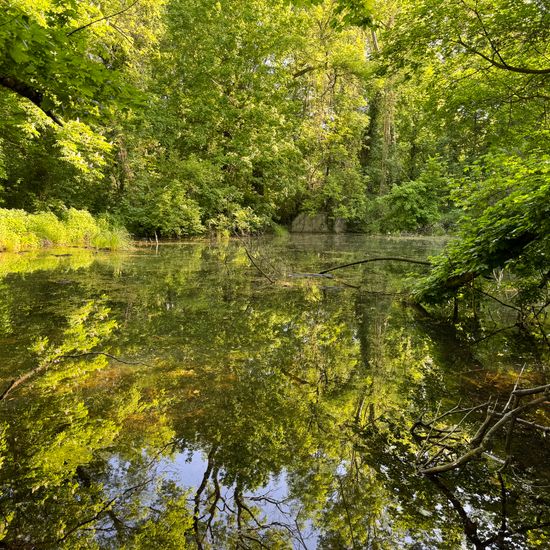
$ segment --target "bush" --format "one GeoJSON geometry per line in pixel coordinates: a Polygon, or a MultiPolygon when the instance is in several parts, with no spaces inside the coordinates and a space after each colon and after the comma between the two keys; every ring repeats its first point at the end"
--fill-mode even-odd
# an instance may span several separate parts
{"type": "Polygon", "coordinates": [[[127,248],[130,242],[130,237],[126,230],[117,226],[107,218],[95,219],[89,212],[82,210],[69,209],[61,220],[50,212],[42,212],[34,214],[30,214],[22,210],[0,209],[0,251],[8,251],[15,252],[53,245],[104,248],[113,250],[127,248]]]}
{"type": "Polygon", "coordinates": [[[65,243],[67,239],[67,227],[51,212],[42,212],[31,215],[27,215],[27,227],[29,232],[37,236],[42,245],[60,245],[65,243]]]}
{"type": "Polygon", "coordinates": [[[0,250],[4,250],[16,252],[23,249],[34,248],[38,247],[40,243],[39,239],[32,233],[28,229],[28,214],[22,210],[14,210],[0,209],[0,250]]]}
{"type": "Polygon", "coordinates": [[[370,204],[370,231],[395,232],[431,232],[437,224],[444,224],[449,227],[453,225],[453,218],[450,214],[449,198],[451,177],[446,174],[445,167],[438,158],[430,158],[422,172],[416,180],[408,181],[392,187],[388,194],[377,198],[370,204]]]}

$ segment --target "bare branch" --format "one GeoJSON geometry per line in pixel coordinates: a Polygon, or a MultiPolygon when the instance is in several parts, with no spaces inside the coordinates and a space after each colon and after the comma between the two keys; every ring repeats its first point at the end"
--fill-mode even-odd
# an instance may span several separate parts
{"type": "MultiPolygon", "coordinates": [[[[465,464],[480,455],[484,452],[489,442],[499,429],[509,422],[515,419],[521,413],[529,409],[537,407],[547,400],[550,386],[546,386],[545,395],[535,399],[525,404],[518,406],[504,414],[501,417],[490,429],[487,429],[490,424],[490,420],[494,415],[494,411],[489,411],[486,421],[482,425],[470,443],[471,449],[455,460],[437,466],[421,469],[420,473],[427,475],[437,474],[449,471],[457,468],[465,464]]],[[[530,390],[520,390],[523,391],[531,391],[523,395],[533,395],[533,393],[541,393],[541,391],[533,392],[539,388],[534,388],[530,390]]]]}
{"type": "Polygon", "coordinates": [[[426,261],[398,257],[397,257],[377,257],[373,258],[370,258],[342,265],[337,266],[318,272],[319,276],[336,270],[345,268],[357,265],[364,264],[372,262],[385,261],[396,261],[429,266],[433,265],[430,262],[426,261]]]}
{"type": "Polygon", "coordinates": [[[133,3],[117,12],[97,19],[90,22],[67,33],[67,37],[69,37],[80,31],[81,31],[97,23],[111,18],[119,15],[129,10],[141,0],[135,0],[133,3]]]}

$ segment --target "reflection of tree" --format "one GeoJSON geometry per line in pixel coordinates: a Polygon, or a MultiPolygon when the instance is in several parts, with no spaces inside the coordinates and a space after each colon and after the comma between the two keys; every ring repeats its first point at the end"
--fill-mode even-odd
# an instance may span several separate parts
{"type": "MultiPolygon", "coordinates": [[[[33,348],[37,367],[18,377],[0,404],[3,418],[0,481],[0,544],[7,548],[61,547],[76,548],[94,548],[97,533],[109,533],[111,537],[128,519],[134,531],[144,521],[136,512],[142,494],[151,487],[154,480],[149,478],[151,466],[142,453],[147,444],[147,431],[139,430],[140,447],[132,447],[132,422],[139,417],[155,417],[136,389],[129,388],[122,394],[89,395],[91,376],[108,367],[108,354],[91,350],[106,343],[116,325],[109,315],[109,310],[103,303],[90,301],[69,315],[66,327],[59,342],[51,342],[46,338],[40,339],[33,348]],[[133,484],[117,489],[108,481],[113,467],[108,461],[114,444],[133,462],[137,476],[133,484]],[[130,453],[124,453],[124,447],[135,449],[130,453]]],[[[171,434],[157,420],[154,437],[165,438],[171,434]]]]}
{"type": "Polygon", "coordinates": [[[542,511],[536,514],[533,521],[516,526],[510,525],[508,502],[509,497],[503,476],[499,471],[497,476],[500,487],[500,514],[494,525],[490,525],[487,533],[480,534],[479,520],[473,519],[473,514],[468,512],[455,493],[445,483],[438,474],[427,476],[434,485],[447,499],[460,518],[467,540],[478,550],[494,547],[499,549],[524,548],[524,535],[529,535],[537,547],[550,541],[550,532],[546,535],[539,530],[550,527],[550,521],[541,522],[542,511]]]}
{"type": "MultiPolygon", "coordinates": [[[[519,378],[505,403],[500,409],[497,402],[489,402],[467,408],[455,407],[429,420],[421,419],[412,426],[411,433],[420,446],[416,459],[417,467],[447,499],[460,518],[466,537],[476,548],[481,550],[489,547],[508,548],[510,543],[522,544],[520,535],[536,536],[542,540],[547,539],[540,530],[550,528],[550,514],[540,506],[537,514],[530,513],[534,506],[525,490],[521,490],[522,508],[515,503],[515,510],[511,510],[509,504],[514,493],[514,500],[518,500],[517,490],[520,475],[516,472],[511,476],[506,474],[512,467],[514,460],[513,442],[518,426],[542,432],[543,437],[549,431],[548,427],[521,417],[535,411],[549,401],[550,385],[518,389],[519,378]],[[485,534],[481,533],[480,519],[473,519],[459,497],[444,480],[443,474],[467,468],[483,456],[499,466],[495,473],[488,471],[487,480],[496,479],[500,487],[498,498],[500,502],[500,512],[494,514],[499,517],[486,523],[485,534]],[[473,431],[473,420],[481,412],[486,416],[479,420],[477,428],[473,431]],[[505,475],[514,483],[511,492],[506,486],[505,475]],[[499,449],[503,456],[499,457],[499,449]]],[[[523,479],[523,484],[527,487],[527,480],[523,479]]],[[[535,500],[540,504],[540,495],[535,500]]]]}
{"type": "MultiPolygon", "coordinates": [[[[354,301],[352,291],[328,288],[326,280],[296,279],[288,286],[264,284],[237,242],[221,244],[193,243],[181,248],[159,248],[159,256],[142,255],[121,265],[114,278],[110,269],[95,264],[88,272],[72,273],[72,283],[55,287],[72,322],[62,321],[60,305],[27,339],[48,335],[33,355],[19,353],[17,377],[43,362],[49,366],[19,386],[0,405],[5,418],[0,507],[4,515],[4,545],[81,548],[304,548],[313,531],[318,548],[355,548],[460,547],[464,538],[462,523],[447,496],[413,469],[417,444],[408,429],[425,409],[431,419],[440,402],[449,403],[462,382],[453,374],[457,364],[470,366],[475,359],[465,342],[449,351],[449,338],[397,304],[392,296],[363,293],[354,301]],[[185,469],[173,479],[166,469],[173,456],[193,452],[204,457],[202,476],[194,487],[186,488],[185,469]],[[81,295],[99,297],[107,287],[110,298],[84,311],[81,295]],[[289,491],[272,491],[278,483],[289,491]],[[112,358],[105,353],[132,364],[118,363],[112,358]]],[[[479,538],[484,541],[500,516],[500,487],[482,462],[469,465],[458,480],[450,476],[443,481],[474,522],[482,518],[479,538]]],[[[540,490],[518,491],[514,487],[529,480],[527,468],[514,464],[506,478],[508,518],[532,515],[540,490]]],[[[288,252],[293,271],[300,271],[300,261],[310,265],[320,260],[315,252],[299,260],[282,247],[266,259],[282,266],[288,252]]],[[[20,323],[9,305],[12,332],[20,323]]],[[[36,292],[45,292],[48,285],[36,282],[36,292]]],[[[33,290],[21,282],[21,295],[33,290]]],[[[30,294],[24,308],[31,310],[30,294]]]]}
{"type": "Polygon", "coordinates": [[[205,471],[194,496],[193,535],[197,548],[213,547],[264,548],[287,547],[291,540],[299,541],[301,537],[300,528],[289,512],[283,509],[284,501],[275,500],[266,495],[245,495],[242,483],[247,483],[238,476],[233,485],[229,487],[223,485],[223,475],[217,462],[216,453],[220,446],[213,446],[208,454],[205,471]],[[267,520],[257,504],[268,503],[276,506],[285,520],[283,521],[267,520]]]}

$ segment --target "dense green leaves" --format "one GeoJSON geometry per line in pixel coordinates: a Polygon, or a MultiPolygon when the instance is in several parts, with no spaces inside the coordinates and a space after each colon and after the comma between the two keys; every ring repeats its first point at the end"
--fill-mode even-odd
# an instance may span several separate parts
{"type": "Polygon", "coordinates": [[[145,0],[138,2],[16,1],[9,2],[0,20],[0,115],[0,199],[5,207],[61,212],[67,207],[111,213],[138,236],[176,237],[208,233],[255,233],[292,222],[298,214],[324,214],[332,221],[346,219],[348,227],[375,232],[459,232],[461,245],[452,244],[448,260],[439,260],[423,297],[450,296],[465,282],[507,266],[532,283],[544,284],[540,248],[546,228],[542,220],[545,199],[548,111],[548,10],[542,2],[499,0],[420,0],[227,1],[145,0]]]}
{"type": "Polygon", "coordinates": [[[434,300],[454,292],[480,275],[491,275],[495,269],[505,268],[521,277],[517,284],[522,288],[525,284],[530,292],[529,299],[536,299],[532,292],[537,286],[540,294],[545,291],[548,280],[548,273],[550,245],[550,156],[539,149],[522,154],[491,153],[472,166],[467,178],[456,192],[456,201],[464,210],[458,237],[449,247],[447,253],[439,259],[433,272],[419,291],[419,298],[427,300],[434,300]]]}

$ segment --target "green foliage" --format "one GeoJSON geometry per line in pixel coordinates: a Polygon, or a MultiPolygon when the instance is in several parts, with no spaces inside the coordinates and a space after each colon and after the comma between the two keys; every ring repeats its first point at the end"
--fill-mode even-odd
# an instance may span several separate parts
{"type": "Polygon", "coordinates": [[[127,193],[118,209],[120,216],[135,233],[151,236],[178,237],[184,235],[195,235],[205,231],[203,223],[205,208],[212,215],[216,208],[216,202],[221,195],[219,187],[221,177],[216,167],[210,162],[201,160],[194,156],[181,161],[174,155],[170,155],[169,162],[152,164],[148,173],[141,174],[131,184],[131,193],[127,193]]]}
{"type": "Polygon", "coordinates": [[[433,231],[434,227],[442,218],[442,213],[449,210],[449,204],[450,181],[445,172],[445,168],[440,159],[432,158],[427,162],[423,171],[416,180],[405,182],[399,185],[394,184],[389,192],[376,200],[377,204],[379,219],[375,222],[382,231],[392,232],[396,231],[419,232],[433,231]]]}
{"type": "Polygon", "coordinates": [[[132,106],[139,105],[143,98],[134,85],[141,77],[129,57],[148,50],[157,40],[146,25],[155,26],[159,31],[158,20],[164,0],[144,0],[129,6],[124,0],[104,3],[46,0],[35,2],[16,0],[3,7],[0,19],[0,137],[0,159],[4,156],[1,152],[9,144],[10,155],[0,162],[0,199],[6,207],[30,210],[57,209],[61,206],[105,210],[111,184],[105,179],[107,167],[113,164],[112,149],[108,136],[115,109],[118,117],[132,106]]]}
{"type": "Polygon", "coordinates": [[[155,512],[154,516],[141,523],[134,531],[130,539],[121,546],[121,550],[148,550],[153,547],[158,547],[168,550],[183,550],[195,548],[195,544],[189,535],[193,526],[193,517],[190,512],[188,504],[189,495],[183,494],[174,487],[165,488],[166,494],[162,495],[154,505],[155,512]]]}
{"type": "MultiPolygon", "coordinates": [[[[547,13],[538,2],[436,0],[374,0],[232,1],[150,0],[103,3],[16,0],[5,9],[0,22],[0,200],[3,207],[60,213],[69,208],[113,214],[137,235],[179,237],[214,231],[222,233],[257,233],[278,224],[288,225],[300,212],[327,214],[331,219],[344,218],[351,227],[383,232],[448,231],[457,217],[448,200],[451,180],[494,148],[518,145],[547,123],[547,13]]],[[[102,232],[95,246],[115,246],[120,237],[102,232]]],[[[53,229],[47,240],[62,239],[53,229]]]]}
{"type": "MultiPolygon", "coordinates": [[[[486,155],[470,168],[462,184],[454,193],[455,202],[465,211],[459,222],[458,236],[436,260],[431,274],[418,287],[417,298],[430,302],[440,301],[455,293],[461,287],[481,275],[490,276],[495,269],[505,269],[519,278],[516,283],[520,291],[515,300],[520,301],[528,296],[529,301],[536,301],[538,294],[544,292],[548,279],[548,260],[550,249],[550,157],[545,150],[537,148],[524,152],[495,151],[486,155]]],[[[542,134],[538,139],[545,140],[542,134]]]]}
{"type": "Polygon", "coordinates": [[[314,7],[295,9],[286,2],[259,1],[230,3],[188,2],[180,0],[168,3],[166,31],[160,43],[159,58],[151,61],[152,78],[147,84],[154,112],[135,113],[121,129],[130,139],[124,138],[125,167],[114,175],[120,183],[121,215],[133,230],[150,235],[178,236],[206,231],[252,233],[270,228],[273,222],[288,224],[299,210],[324,209],[350,219],[360,218],[364,188],[357,155],[366,118],[358,109],[364,101],[361,95],[364,66],[362,32],[341,25],[334,27],[329,22],[340,17],[330,1],[314,7]]]}
{"type": "Polygon", "coordinates": [[[14,252],[52,245],[104,248],[112,250],[128,248],[130,241],[127,231],[104,218],[95,219],[89,212],[70,209],[60,219],[50,212],[31,214],[21,210],[0,209],[0,251],[4,250],[14,252]]]}

